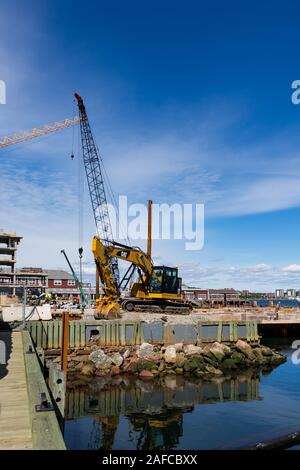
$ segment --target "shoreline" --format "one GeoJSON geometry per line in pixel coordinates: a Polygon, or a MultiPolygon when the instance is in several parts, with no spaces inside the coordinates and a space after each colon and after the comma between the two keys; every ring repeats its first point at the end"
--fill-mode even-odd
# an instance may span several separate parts
{"type": "MultiPolygon", "coordinates": [[[[205,379],[216,377],[226,377],[232,374],[249,370],[267,372],[286,361],[286,357],[279,352],[266,346],[262,346],[259,342],[251,345],[243,340],[239,340],[235,343],[229,344],[215,342],[207,344],[203,347],[192,344],[179,343],[167,346],[144,343],[138,347],[111,347],[103,348],[97,344],[97,338],[91,340],[90,353],[81,355],[77,353],[71,353],[68,357],[68,379],[76,376],[85,380],[95,377],[112,377],[122,375],[129,375],[148,380],[168,376],[192,376],[205,379]]],[[[59,362],[56,358],[53,362],[59,362]]]]}

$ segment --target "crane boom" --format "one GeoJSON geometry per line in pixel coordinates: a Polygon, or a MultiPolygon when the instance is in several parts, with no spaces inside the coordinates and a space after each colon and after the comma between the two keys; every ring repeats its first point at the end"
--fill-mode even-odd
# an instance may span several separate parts
{"type": "Polygon", "coordinates": [[[85,293],[82,287],[82,285],[77,276],[73,268],[65,251],[66,250],[61,250],[61,252],[64,256],[71,271],[73,276],[74,282],[75,280],[76,285],[80,292],[81,300],[81,304],[83,308],[87,305],[87,298],[85,293]]]}
{"type": "MultiPolygon", "coordinates": [[[[98,150],[94,139],[83,100],[81,96],[76,93],[74,95],[78,104],[80,123],[83,157],[85,169],[94,216],[98,235],[104,246],[109,245],[114,242],[108,207],[103,176],[98,150]]],[[[118,262],[116,258],[112,257],[110,263],[115,285],[118,286],[119,282],[119,273],[118,262]]]]}
{"type": "Polygon", "coordinates": [[[0,137],[0,148],[4,148],[9,146],[15,144],[30,140],[45,135],[59,131],[63,129],[71,127],[80,123],[80,117],[75,117],[73,118],[69,118],[62,121],[59,121],[52,124],[47,124],[40,128],[34,128],[30,130],[22,132],[20,135],[16,133],[8,136],[0,137]]]}

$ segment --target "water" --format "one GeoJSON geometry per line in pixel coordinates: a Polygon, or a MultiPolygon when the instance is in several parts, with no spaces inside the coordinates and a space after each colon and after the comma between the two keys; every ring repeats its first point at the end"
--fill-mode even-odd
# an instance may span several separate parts
{"type": "Polygon", "coordinates": [[[84,386],[76,386],[68,392],[68,401],[64,431],[66,444],[68,449],[168,449],[236,449],[246,447],[261,441],[281,436],[300,429],[300,365],[294,365],[291,360],[292,349],[283,349],[289,360],[266,375],[254,375],[247,371],[230,380],[218,379],[212,382],[204,382],[198,379],[185,380],[181,377],[168,377],[165,386],[153,381],[144,383],[142,380],[118,378],[94,380],[84,386]]]}
{"type": "MultiPolygon", "coordinates": [[[[276,305],[280,303],[280,306],[284,308],[298,308],[300,304],[298,300],[296,299],[272,299],[272,300],[275,306],[276,305]]],[[[268,307],[269,301],[270,300],[265,299],[261,299],[257,301],[258,306],[263,307],[268,307]]]]}

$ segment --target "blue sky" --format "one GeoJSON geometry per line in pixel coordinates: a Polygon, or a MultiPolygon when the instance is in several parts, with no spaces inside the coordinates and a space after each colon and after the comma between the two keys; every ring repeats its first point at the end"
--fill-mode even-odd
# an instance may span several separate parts
{"type": "MultiPolygon", "coordinates": [[[[5,135],[74,115],[73,90],[84,95],[91,123],[116,195],[127,194],[130,201],[142,203],[151,198],[156,202],[205,203],[205,246],[200,252],[187,252],[182,241],[156,241],[153,248],[156,262],[178,265],[185,282],[204,287],[229,287],[270,290],[280,287],[300,287],[300,261],[298,237],[300,206],[299,150],[300,146],[300,107],[291,103],[291,82],[300,78],[298,54],[300,5],[295,2],[229,2],[179,1],[126,2],[12,1],[1,9],[0,48],[0,78],[7,84],[7,105],[0,105],[0,134],[5,135]]],[[[64,247],[75,263],[78,244],[78,131],[75,131],[75,161],[70,160],[73,130],[0,151],[0,228],[17,231],[24,236],[19,252],[19,265],[37,265],[54,268],[65,266],[59,251],[64,247]]],[[[84,232],[86,275],[93,270],[90,252],[90,242],[94,229],[86,187],[84,201],[84,232]]]]}

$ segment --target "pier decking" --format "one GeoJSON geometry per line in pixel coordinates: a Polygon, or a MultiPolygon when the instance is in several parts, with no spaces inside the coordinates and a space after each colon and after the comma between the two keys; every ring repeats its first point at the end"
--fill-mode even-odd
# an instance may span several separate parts
{"type": "Polygon", "coordinates": [[[6,450],[27,449],[48,449],[66,449],[56,416],[54,411],[38,412],[35,407],[41,400],[41,393],[45,393],[46,399],[50,402],[50,397],[29,333],[25,332],[0,332],[0,340],[5,343],[7,364],[1,365],[0,376],[0,449],[6,450]],[[28,354],[30,345],[34,352],[28,354]]]}
{"type": "Polygon", "coordinates": [[[21,332],[3,332],[0,337],[1,341],[5,341],[8,357],[7,367],[3,369],[2,375],[6,374],[0,381],[0,450],[6,449],[8,450],[17,449],[29,449],[33,448],[32,434],[31,427],[26,374],[23,350],[23,340],[21,332]]]}

